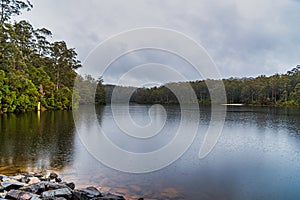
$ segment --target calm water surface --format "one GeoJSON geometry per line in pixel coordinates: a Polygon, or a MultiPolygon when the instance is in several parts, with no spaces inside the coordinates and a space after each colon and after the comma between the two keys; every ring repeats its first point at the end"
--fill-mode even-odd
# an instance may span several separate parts
{"type": "MultiPolygon", "coordinates": [[[[228,107],[227,117],[221,137],[212,152],[205,158],[201,160],[197,157],[203,138],[210,121],[210,108],[200,107],[200,120],[198,134],[194,142],[185,154],[178,160],[166,168],[155,172],[144,174],[132,174],[120,172],[104,166],[90,155],[82,144],[76,132],[72,112],[68,111],[45,111],[40,114],[34,113],[0,115],[0,173],[7,173],[12,174],[20,171],[40,169],[57,170],[66,180],[75,181],[78,186],[94,185],[101,186],[103,190],[117,192],[129,198],[136,198],[142,196],[146,199],[246,199],[300,199],[300,109],[241,107],[228,107]]],[[[96,108],[98,123],[89,122],[91,107],[85,107],[82,113],[85,117],[84,124],[92,129],[99,124],[113,142],[126,150],[137,152],[148,152],[164,146],[173,138],[180,121],[180,108],[176,106],[165,107],[168,116],[167,121],[160,134],[148,140],[134,141],[124,135],[114,122],[110,106],[96,108]]],[[[148,110],[150,106],[138,105],[131,105],[130,110],[132,117],[138,124],[143,125],[149,122],[148,110]]],[[[157,120],[161,119],[162,112],[158,110],[154,113],[157,120]]],[[[88,130],[85,136],[90,137],[88,130]]],[[[190,129],[186,128],[187,134],[190,129]]]]}

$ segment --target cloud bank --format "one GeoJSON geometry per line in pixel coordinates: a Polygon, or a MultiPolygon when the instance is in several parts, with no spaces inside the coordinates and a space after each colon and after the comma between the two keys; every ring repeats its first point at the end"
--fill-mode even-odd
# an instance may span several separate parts
{"type": "MultiPolygon", "coordinates": [[[[223,78],[256,76],[262,74],[270,75],[276,73],[283,73],[299,64],[300,40],[300,1],[294,0],[228,0],[224,1],[210,0],[192,0],[188,1],[178,0],[131,0],[127,1],[119,0],[77,0],[45,1],[31,0],[35,8],[30,12],[19,17],[27,19],[36,27],[46,27],[54,33],[53,40],[65,40],[70,47],[75,47],[81,60],[85,59],[91,50],[104,40],[113,35],[126,30],[143,27],[160,27],[177,30],[191,37],[203,46],[208,52],[217,65],[223,78]]],[[[125,68],[120,67],[113,70],[107,76],[107,82],[113,82],[125,68]]],[[[153,57],[153,52],[141,54],[138,59],[144,59],[150,62],[153,57]]],[[[178,65],[180,61],[176,62],[172,58],[170,62],[163,62],[163,64],[178,65]]],[[[130,65],[132,59],[127,59],[124,65],[130,65]]],[[[191,78],[193,72],[189,71],[191,78]]],[[[131,77],[136,79],[140,77],[131,77]]]]}

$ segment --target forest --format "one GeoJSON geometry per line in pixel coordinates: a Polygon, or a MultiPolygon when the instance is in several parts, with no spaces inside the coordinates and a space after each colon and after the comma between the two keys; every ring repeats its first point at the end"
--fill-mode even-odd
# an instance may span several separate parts
{"type": "MultiPolygon", "coordinates": [[[[33,110],[37,108],[38,102],[41,102],[42,109],[72,109],[72,93],[74,81],[77,75],[75,70],[81,67],[81,63],[77,58],[77,54],[74,48],[69,48],[65,41],[58,41],[50,42],[52,34],[50,30],[43,28],[36,29],[27,21],[23,20],[19,21],[13,20],[15,16],[20,15],[22,11],[30,11],[34,6],[28,1],[1,0],[0,43],[0,113],[15,112],[21,112],[33,110]]],[[[96,80],[88,76],[79,79],[88,83],[92,82],[102,85],[102,79],[96,80]]]]}
{"type": "MultiPolygon", "coordinates": [[[[222,80],[225,87],[227,99],[227,103],[240,103],[248,105],[269,106],[300,106],[300,65],[297,65],[296,67],[284,74],[276,74],[268,77],[263,75],[253,78],[231,78],[222,80]]],[[[153,104],[157,103],[162,104],[177,104],[179,99],[167,88],[171,86],[181,88],[180,86],[187,83],[191,85],[197,97],[199,104],[210,105],[210,95],[205,81],[203,80],[179,83],[169,83],[160,87],[144,88],[133,88],[136,90],[131,97],[131,103],[149,104],[153,104]]],[[[106,98],[106,102],[110,102],[110,96],[115,86],[111,85],[106,85],[105,88],[107,97],[106,98]]],[[[118,94],[121,96],[125,95],[134,89],[130,87],[122,87],[123,94],[118,94]]],[[[213,81],[217,82],[221,80],[205,80],[208,81],[213,81]]],[[[220,84],[215,84],[216,86],[220,86],[220,84]]],[[[218,88],[212,88],[213,90],[218,88]]]]}

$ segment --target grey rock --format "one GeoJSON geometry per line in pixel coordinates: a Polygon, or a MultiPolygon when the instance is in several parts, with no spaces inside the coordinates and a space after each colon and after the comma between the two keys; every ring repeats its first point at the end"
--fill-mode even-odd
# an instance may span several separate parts
{"type": "Polygon", "coordinates": [[[37,194],[40,194],[46,190],[45,185],[43,182],[39,182],[41,183],[38,183],[26,186],[19,188],[19,190],[25,191],[37,194]]]}
{"type": "Polygon", "coordinates": [[[45,191],[52,190],[67,188],[68,190],[68,187],[67,186],[63,184],[48,182],[44,181],[34,184],[19,188],[21,190],[37,194],[40,194],[45,191]]]}
{"type": "Polygon", "coordinates": [[[0,174],[0,181],[4,180],[3,179],[3,178],[7,178],[7,176],[5,175],[0,174]]]}
{"type": "Polygon", "coordinates": [[[62,197],[66,199],[72,199],[72,191],[71,193],[70,189],[66,188],[60,188],[62,189],[58,189],[46,191],[41,194],[42,198],[47,199],[55,199],[59,197],[62,197]]]}
{"type": "Polygon", "coordinates": [[[69,182],[67,183],[62,183],[64,184],[70,188],[70,189],[74,190],[75,188],[75,183],[73,182],[69,182]]]}
{"type": "Polygon", "coordinates": [[[41,182],[39,178],[35,177],[29,177],[29,181],[28,184],[31,184],[29,185],[34,184],[41,182]]]}
{"type": "Polygon", "coordinates": [[[52,190],[57,189],[68,188],[66,185],[58,183],[46,182],[42,182],[40,183],[44,183],[46,188],[46,190],[52,190]]]}
{"type": "Polygon", "coordinates": [[[55,177],[55,182],[59,182],[58,183],[62,182],[62,179],[58,177],[56,179],[55,177]]]}
{"type": "Polygon", "coordinates": [[[87,200],[99,197],[103,197],[102,196],[101,192],[96,188],[94,187],[89,187],[82,189],[78,190],[74,190],[73,193],[74,199],[77,200],[87,200]]]}
{"type": "Polygon", "coordinates": [[[35,196],[30,199],[31,200],[42,200],[39,196],[35,196]]]}
{"type": "Polygon", "coordinates": [[[19,174],[17,175],[9,177],[16,180],[18,181],[22,181],[20,180],[27,178],[23,175],[19,174]]]}
{"type": "Polygon", "coordinates": [[[126,199],[122,196],[111,194],[109,194],[103,197],[93,198],[93,200],[124,200],[126,199]]]}
{"type": "Polygon", "coordinates": [[[14,189],[18,189],[24,186],[24,184],[20,182],[11,182],[5,181],[1,183],[3,188],[7,191],[14,189]]]}
{"type": "Polygon", "coordinates": [[[42,173],[34,173],[34,175],[32,176],[40,178],[44,176],[42,173]]]}
{"type": "Polygon", "coordinates": [[[23,191],[17,190],[10,190],[7,194],[5,198],[8,199],[23,200],[28,200],[33,198],[34,197],[39,197],[38,195],[31,193],[23,191]]]}

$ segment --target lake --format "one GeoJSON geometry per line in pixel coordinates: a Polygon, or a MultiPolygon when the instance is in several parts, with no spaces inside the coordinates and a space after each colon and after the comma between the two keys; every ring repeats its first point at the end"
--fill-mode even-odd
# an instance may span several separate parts
{"type": "MultiPolygon", "coordinates": [[[[96,107],[97,123],[90,119],[92,107],[86,106],[81,110],[84,120],[78,125],[83,127],[75,127],[72,111],[45,111],[41,113],[31,112],[20,114],[6,114],[0,116],[0,173],[11,174],[27,170],[31,171],[39,169],[54,170],[67,180],[74,181],[78,187],[90,185],[101,186],[104,191],[116,192],[130,199],[141,197],[148,199],[221,199],[235,200],[244,199],[300,199],[300,108],[240,107],[228,107],[226,118],[222,133],[214,149],[203,159],[198,158],[199,149],[203,141],[204,135],[209,126],[211,113],[209,107],[200,107],[200,116],[198,133],[192,144],[180,158],[170,165],[160,170],[148,173],[136,174],[117,171],[104,165],[88,152],[79,137],[90,137],[95,127],[100,126],[110,140],[120,147],[132,152],[146,152],[153,151],[164,146],[173,138],[181,119],[180,108],[176,106],[165,106],[165,112],[159,109],[152,113],[155,124],[161,125],[160,120],[164,119],[164,113],[168,114],[166,122],[158,135],[149,139],[137,140],[124,135],[115,123],[112,113],[111,106],[96,107]],[[75,128],[88,131],[78,134],[75,128]]],[[[145,105],[130,105],[130,113],[134,121],[142,126],[149,122],[148,110],[151,106],[145,105]]],[[[189,134],[189,126],[185,126],[186,134],[189,134]]],[[[94,141],[95,148],[102,143],[94,141]]],[[[119,105],[120,110],[125,109],[119,105]]],[[[105,152],[110,156],[111,152],[105,152]]]]}

